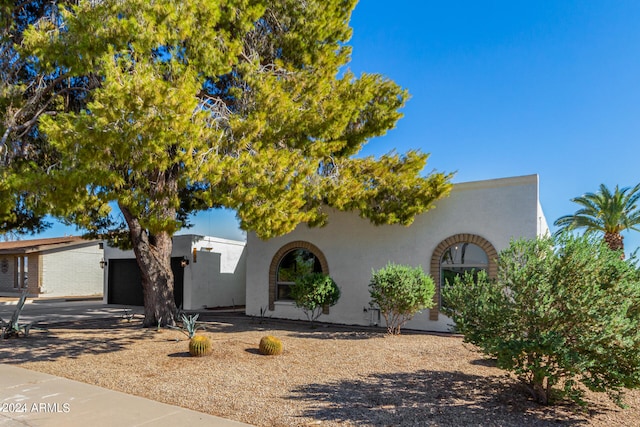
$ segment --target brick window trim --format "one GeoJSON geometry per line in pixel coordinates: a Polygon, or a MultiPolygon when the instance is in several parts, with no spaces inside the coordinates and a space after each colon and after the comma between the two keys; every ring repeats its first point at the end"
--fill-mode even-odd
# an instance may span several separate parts
{"type": "MultiPolygon", "coordinates": [[[[277,269],[282,259],[288,252],[297,249],[303,249],[308,251],[318,258],[321,268],[323,274],[329,275],[329,270],[327,260],[323,253],[318,247],[307,241],[293,241],[281,247],[275,254],[272,259],[269,270],[269,311],[275,311],[277,269]]],[[[323,306],[323,314],[329,314],[329,306],[323,306]]]]}
{"type": "Polygon", "coordinates": [[[435,284],[434,307],[429,310],[429,319],[433,321],[438,320],[441,297],[441,270],[440,272],[442,256],[447,249],[455,244],[466,243],[471,243],[476,245],[483,249],[488,258],[488,267],[487,274],[491,279],[495,278],[497,274],[497,262],[498,254],[495,248],[489,241],[482,237],[474,234],[463,233],[450,236],[439,243],[433,252],[430,265],[430,272],[435,284]]]}

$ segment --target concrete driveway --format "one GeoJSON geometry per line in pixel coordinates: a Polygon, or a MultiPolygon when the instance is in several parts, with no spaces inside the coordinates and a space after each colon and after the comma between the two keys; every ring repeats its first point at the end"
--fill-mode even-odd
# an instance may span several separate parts
{"type": "MultiPolygon", "coordinates": [[[[22,311],[20,318],[20,323],[36,322],[43,325],[50,323],[105,318],[123,317],[129,314],[143,314],[143,307],[135,306],[108,305],[96,300],[53,300],[37,299],[35,300],[29,300],[22,311]]],[[[0,303],[0,316],[4,321],[8,321],[11,317],[16,307],[15,301],[5,299],[4,303],[0,303]]]]}

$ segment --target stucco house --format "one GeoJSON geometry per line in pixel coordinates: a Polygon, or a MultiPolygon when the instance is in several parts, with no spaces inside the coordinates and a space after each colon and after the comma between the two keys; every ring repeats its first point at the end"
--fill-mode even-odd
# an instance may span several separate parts
{"type": "MultiPolygon", "coordinates": [[[[174,294],[177,306],[187,310],[196,310],[206,308],[243,306],[245,302],[246,253],[245,242],[201,235],[178,235],[173,237],[172,260],[172,268],[174,275],[174,294]]],[[[105,246],[104,256],[106,264],[104,282],[104,302],[110,304],[143,305],[143,296],[140,271],[133,252],[105,246]]]]}
{"type": "Polygon", "coordinates": [[[435,208],[417,217],[411,226],[375,226],[355,213],[330,211],[328,224],[322,228],[310,228],[303,224],[287,235],[264,241],[249,232],[246,280],[246,314],[256,316],[266,311],[266,315],[274,318],[305,319],[303,312],[294,305],[287,292],[291,283],[291,271],[304,264],[305,268],[329,274],[341,288],[342,298],[321,317],[320,321],[344,324],[363,325],[383,324],[378,311],[370,308],[368,286],[372,271],[382,268],[389,262],[420,266],[433,277],[436,284],[435,307],[424,311],[407,324],[407,328],[432,331],[449,331],[452,321],[440,312],[440,290],[447,278],[465,271],[485,269],[491,277],[496,274],[496,257],[498,252],[507,247],[513,238],[534,238],[549,231],[539,200],[538,175],[524,176],[456,184],[448,197],[437,202],[435,208]]]}
{"type": "Polygon", "coordinates": [[[0,242],[0,293],[11,296],[19,294],[26,289],[28,294],[35,297],[90,296],[102,295],[103,289],[103,274],[100,263],[103,256],[102,242],[95,240],[85,240],[79,237],[60,237],[54,238],[0,242]]]}
{"type": "MultiPolygon", "coordinates": [[[[342,289],[341,300],[321,317],[320,321],[340,324],[384,326],[379,311],[371,307],[368,286],[372,272],[392,262],[421,267],[433,277],[436,284],[435,306],[416,316],[406,327],[417,330],[448,331],[452,321],[441,313],[440,289],[452,277],[467,271],[483,269],[492,277],[496,274],[496,255],[515,238],[533,238],[548,232],[548,226],[539,202],[538,175],[523,176],[455,184],[450,196],[437,202],[434,209],[418,216],[410,227],[397,225],[375,226],[354,212],[329,211],[329,223],[324,228],[310,228],[303,224],[287,235],[265,241],[248,232],[247,242],[195,235],[180,235],[173,238],[172,266],[175,278],[176,304],[186,310],[245,305],[247,315],[289,319],[306,319],[304,313],[295,306],[288,294],[299,268],[329,274],[342,289]]],[[[0,292],[16,294],[25,286],[31,294],[45,296],[103,294],[104,303],[143,305],[140,273],[133,252],[110,247],[100,242],[71,237],[0,243],[0,292]]]]}

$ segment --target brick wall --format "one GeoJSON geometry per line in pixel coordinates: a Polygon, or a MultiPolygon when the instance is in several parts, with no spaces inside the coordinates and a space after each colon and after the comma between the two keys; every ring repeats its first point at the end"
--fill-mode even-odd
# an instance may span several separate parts
{"type": "Polygon", "coordinates": [[[8,255],[0,255],[0,292],[14,292],[15,290],[14,286],[15,264],[15,257],[8,255]]]}
{"type": "Polygon", "coordinates": [[[99,295],[103,293],[104,270],[100,268],[99,263],[104,253],[99,247],[98,243],[71,249],[44,252],[41,256],[42,265],[40,281],[40,293],[44,296],[78,296],[99,295]]]}

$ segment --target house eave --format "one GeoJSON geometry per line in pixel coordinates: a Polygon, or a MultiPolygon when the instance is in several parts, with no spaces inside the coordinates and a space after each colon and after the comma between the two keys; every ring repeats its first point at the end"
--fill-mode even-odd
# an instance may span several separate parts
{"type": "Polygon", "coordinates": [[[25,255],[35,253],[40,253],[55,250],[89,246],[101,242],[101,240],[75,240],[66,242],[47,244],[48,243],[40,244],[28,245],[28,241],[25,241],[25,245],[21,247],[12,247],[4,249],[0,249],[0,255],[25,255]]]}

